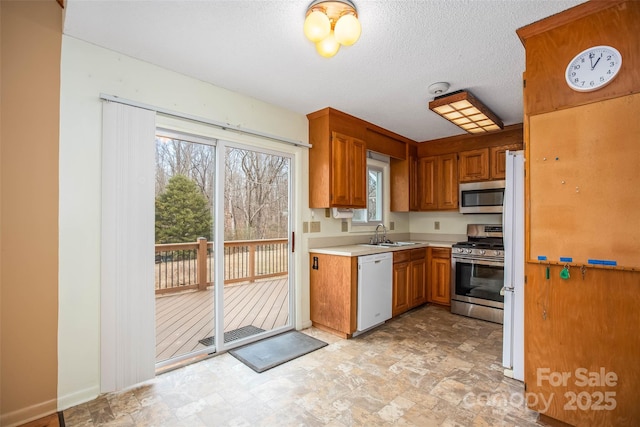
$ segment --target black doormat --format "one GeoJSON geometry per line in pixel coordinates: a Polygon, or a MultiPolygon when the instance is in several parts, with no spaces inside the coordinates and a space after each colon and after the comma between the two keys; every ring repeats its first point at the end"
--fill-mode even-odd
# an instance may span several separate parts
{"type": "Polygon", "coordinates": [[[328,345],[327,343],[297,331],[291,331],[231,350],[229,353],[255,371],[260,373],[279,365],[314,351],[328,345]]]}
{"type": "MultiPolygon", "coordinates": [[[[262,329],[252,325],[248,325],[237,329],[229,331],[224,333],[224,342],[226,343],[257,334],[266,331],[262,329]]],[[[199,341],[202,345],[206,346],[210,346],[214,345],[214,335],[200,340],[199,341]]]]}

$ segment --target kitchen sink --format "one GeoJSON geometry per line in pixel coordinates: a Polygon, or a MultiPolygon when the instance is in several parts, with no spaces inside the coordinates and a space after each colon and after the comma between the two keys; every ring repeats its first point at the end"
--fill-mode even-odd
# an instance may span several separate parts
{"type": "Polygon", "coordinates": [[[359,246],[372,247],[397,247],[408,246],[417,244],[417,242],[383,242],[385,243],[373,244],[359,244],[359,246]]]}
{"type": "Polygon", "coordinates": [[[404,242],[398,241],[400,242],[395,242],[395,245],[400,246],[408,246],[417,244],[419,242],[404,242]]]}

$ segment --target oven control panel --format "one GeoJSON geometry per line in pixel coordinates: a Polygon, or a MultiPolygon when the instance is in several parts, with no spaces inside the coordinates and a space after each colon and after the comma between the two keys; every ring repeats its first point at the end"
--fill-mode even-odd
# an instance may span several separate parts
{"type": "Polygon", "coordinates": [[[478,256],[496,258],[504,258],[504,250],[487,249],[469,248],[458,247],[452,249],[452,255],[456,255],[463,256],[467,255],[472,256],[478,256]]]}

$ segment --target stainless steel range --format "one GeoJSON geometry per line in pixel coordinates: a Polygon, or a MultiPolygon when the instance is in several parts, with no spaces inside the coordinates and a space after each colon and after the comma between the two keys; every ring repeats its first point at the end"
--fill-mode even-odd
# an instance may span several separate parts
{"type": "Polygon", "coordinates": [[[503,324],[504,296],[500,294],[504,284],[504,253],[502,225],[488,224],[468,224],[467,229],[467,241],[454,244],[452,252],[451,312],[497,323],[503,324]]]}

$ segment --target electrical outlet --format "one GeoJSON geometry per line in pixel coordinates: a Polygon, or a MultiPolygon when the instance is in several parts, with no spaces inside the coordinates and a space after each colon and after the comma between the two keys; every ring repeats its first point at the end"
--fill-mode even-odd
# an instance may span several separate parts
{"type": "Polygon", "coordinates": [[[440,223],[439,221],[435,221],[434,224],[434,229],[436,230],[440,230],[440,223]]]}
{"type": "Polygon", "coordinates": [[[395,229],[395,222],[391,221],[389,225],[389,230],[392,231],[395,229]]]}
{"type": "Polygon", "coordinates": [[[348,232],[348,222],[346,220],[341,223],[341,231],[344,232],[348,232]]]}
{"type": "Polygon", "coordinates": [[[309,231],[309,222],[303,222],[303,233],[308,233],[309,231]]]}
{"type": "Polygon", "coordinates": [[[321,230],[321,225],[320,221],[312,221],[314,222],[310,222],[310,232],[313,233],[320,232],[321,230]]]}

